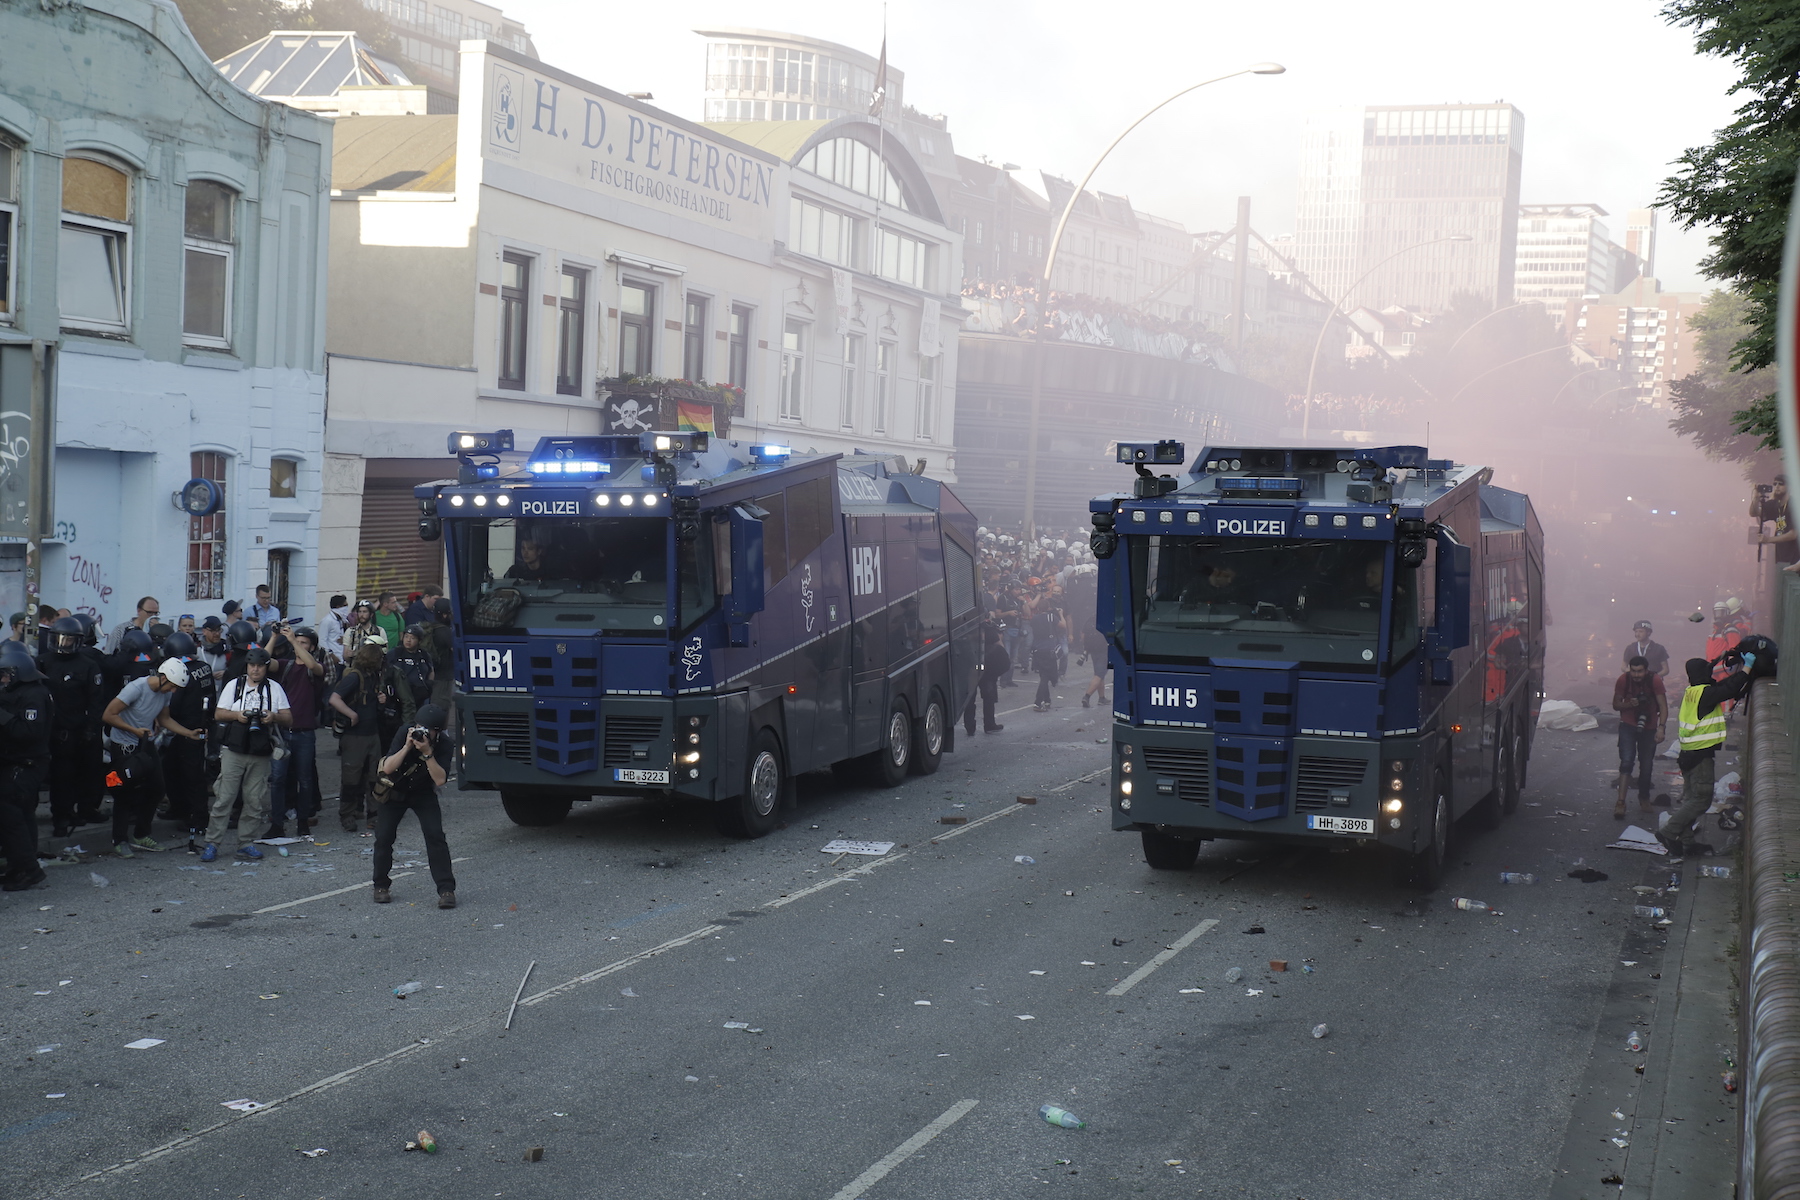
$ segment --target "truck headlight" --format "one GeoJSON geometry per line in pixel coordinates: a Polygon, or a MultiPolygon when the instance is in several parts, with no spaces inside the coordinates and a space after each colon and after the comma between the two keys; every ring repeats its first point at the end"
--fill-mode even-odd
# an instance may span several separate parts
{"type": "Polygon", "coordinates": [[[1124,796],[1131,796],[1133,788],[1131,780],[1123,780],[1120,784],[1120,793],[1124,796]]]}
{"type": "Polygon", "coordinates": [[[682,755],[682,762],[689,764],[693,764],[699,762],[701,755],[698,750],[691,750],[682,755]]]}
{"type": "Polygon", "coordinates": [[[1398,798],[1390,798],[1383,803],[1383,811],[1390,814],[1399,814],[1403,808],[1403,801],[1398,798]]]}

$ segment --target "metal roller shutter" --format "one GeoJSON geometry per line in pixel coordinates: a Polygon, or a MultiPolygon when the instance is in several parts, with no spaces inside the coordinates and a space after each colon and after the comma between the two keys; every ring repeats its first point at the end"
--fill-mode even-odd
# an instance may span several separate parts
{"type": "Polygon", "coordinates": [[[423,542],[418,535],[419,514],[411,483],[397,484],[369,481],[364,490],[357,570],[357,596],[373,598],[380,591],[391,591],[403,596],[430,583],[443,584],[443,542],[423,542]]]}

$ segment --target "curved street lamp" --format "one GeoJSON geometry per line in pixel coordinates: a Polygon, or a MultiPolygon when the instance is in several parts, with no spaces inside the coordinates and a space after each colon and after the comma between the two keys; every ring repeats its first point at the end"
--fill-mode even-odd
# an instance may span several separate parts
{"type": "Polygon", "coordinates": [[[1469,387],[1495,373],[1518,363],[1559,350],[1567,352],[1569,348],[1568,343],[1557,343],[1541,349],[1499,364],[1472,377],[1450,397],[1447,403],[1454,403],[1469,387]]]}
{"type": "Polygon", "coordinates": [[[1308,436],[1310,427],[1310,408],[1313,395],[1317,364],[1324,337],[1343,305],[1361,284],[1387,264],[1407,253],[1423,247],[1447,242],[1473,242],[1472,234],[1452,234],[1416,243],[1402,248],[1378,262],[1349,286],[1336,302],[1322,324],[1311,359],[1303,410],[1302,438],[1308,436]]]}
{"type": "Polygon", "coordinates": [[[1285,73],[1286,67],[1272,62],[1261,62],[1184,88],[1162,100],[1129,124],[1102,152],[1072,192],[1054,228],[1049,244],[1041,280],[1039,315],[1035,336],[1039,349],[1033,356],[1032,385],[1027,447],[1024,503],[1027,537],[1035,540],[1035,501],[1042,392],[1044,318],[1048,315],[1051,279],[1062,236],[1074,207],[1103,162],[1128,134],[1165,106],[1199,88],[1246,74],[1275,75],[1285,73]]]}
{"type": "Polygon", "coordinates": [[[1531,305],[1537,305],[1542,302],[1535,300],[1527,300],[1494,310],[1482,316],[1468,326],[1445,353],[1452,353],[1459,344],[1475,329],[1488,320],[1505,312],[1531,305]]]}

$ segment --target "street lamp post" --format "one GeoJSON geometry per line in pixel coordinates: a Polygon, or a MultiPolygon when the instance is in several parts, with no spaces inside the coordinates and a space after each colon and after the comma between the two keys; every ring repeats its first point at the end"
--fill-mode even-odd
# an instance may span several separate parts
{"type": "Polygon", "coordinates": [[[1350,285],[1336,302],[1322,324],[1311,359],[1303,410],[1302,438],[1308,436],[1310,428],[1310,410],[1317,364],[1324,337],[1343,305],[1361,284],[1380,269],[1404,254],[1423,247],[1448,242],[1473,242],[1473,235],[1453,234],[1416,243],[1402,248],[1377,263],[1350,285]]]}
{"type": "Polygon", "coordinates": [[[1285,66],[1264,61],[1184,88],[1151,107],[1124,129],[1102,152],[1072,192],[1053,230],[1040,282],[1038,319],[1034,333],[1036,345],[1033,361],[1027,447],[1024,504],[1027,538],[1035,540],[1035,507],[1039,432],[1041,416],[1045,318],[1048,314],[1051,279],[1062,236],[1075,205],[1104,161],[1123,139],[1151,116],[1175,100],[1205,86],[1245,74],[1277,75],[1285,72],[1285,66]]]}

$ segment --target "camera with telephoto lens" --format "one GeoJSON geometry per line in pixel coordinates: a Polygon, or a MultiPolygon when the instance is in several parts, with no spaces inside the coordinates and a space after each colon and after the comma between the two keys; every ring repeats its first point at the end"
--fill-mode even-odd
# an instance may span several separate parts
{"type": "Polygon", "coordinates": [[[245,710],[244,715],[247,725],[252,729],[259,728],[267,718],[267,713],[261,710],[245,710]]]}

